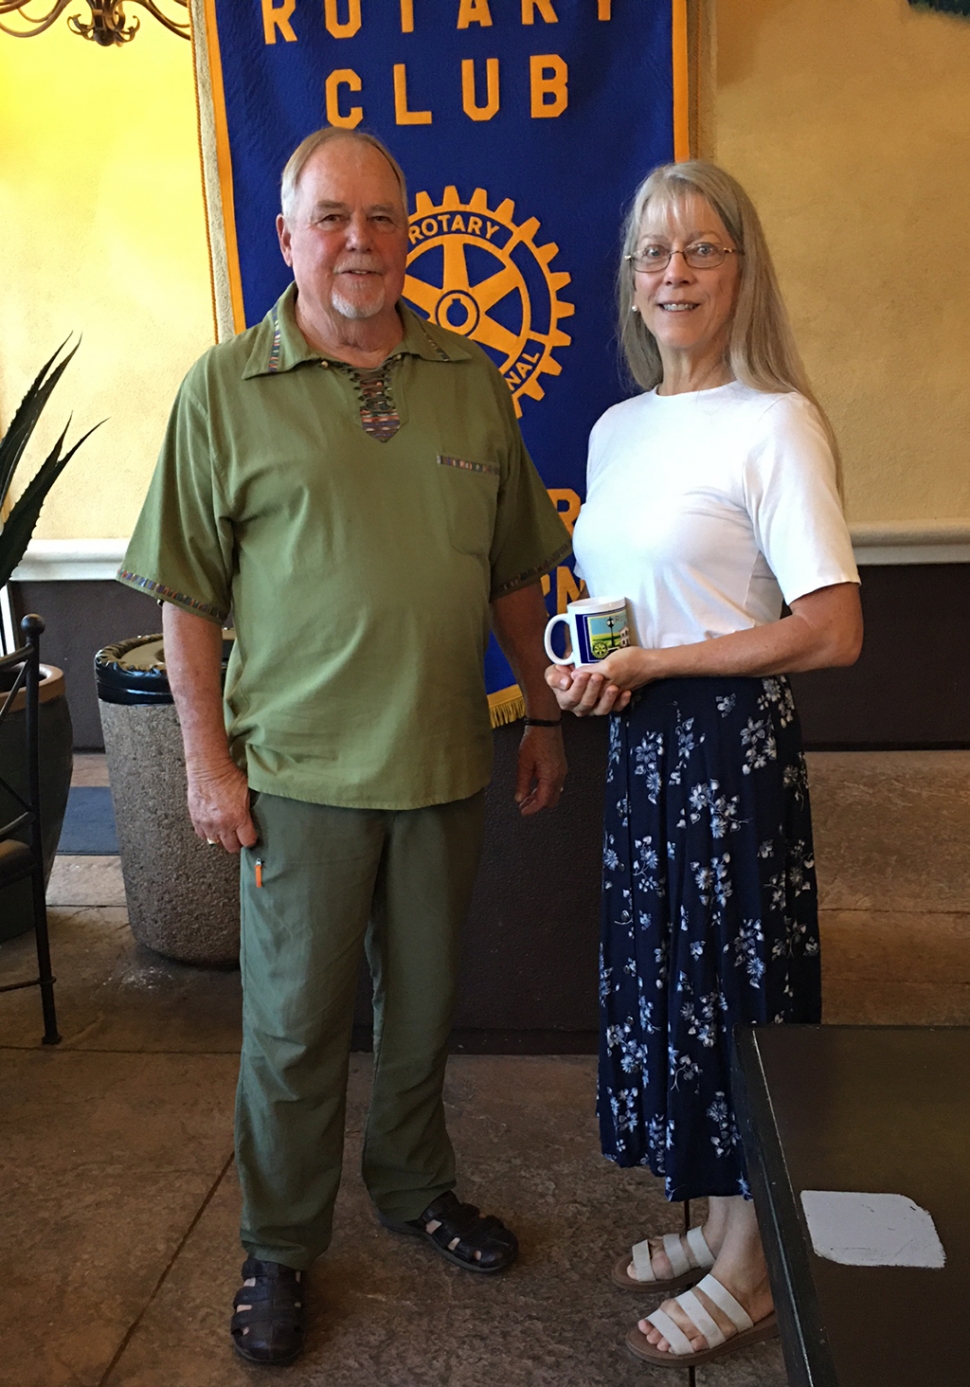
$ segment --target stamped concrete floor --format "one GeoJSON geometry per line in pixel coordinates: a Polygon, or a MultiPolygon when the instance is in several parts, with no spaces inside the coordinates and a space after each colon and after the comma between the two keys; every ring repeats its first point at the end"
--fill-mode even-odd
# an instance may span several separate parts
{"type": "MultiPolygon", "coordinates": [[[[677,1228],[681,1209],[665,1205],[656,1181],[641,1171],[618,1171],[599,1157],[592,1109],[593,1061],[586,1057],[455,1056],[450,1065],[446,1100],[467,1196],[503,1214],[519,1232],[524,1253],[511,1275],[479,1280],[378,1228],[356,1173],[370,1059],[356,1055],[352,1061],[346,1170],[332,1250],[313,1270],[313,1324],[307,1353],[295,1366],[272,1373],[243,1365],[228,1348],[225,1319],[238,1274],[238,1197],[231,1156],[231,1111],[238,1039],[238,977],[166,963],[131,942],[115,860],[60,858],[50,887],[62,1046],[50,1051],[39,1047],[38,1000],[32,991],[0,998],[0,1164],[3,1170],[4,1289],[0,1304],[0,1387],[232,1387],[271,1380],[305,1387],[613,1387],[686,1384],[686,1374],[640,1367],[621,1348],[639,1301],[610,1287],[610,1262],[634,1236],[677,1228]]],[[[822,905],[826,1019],[833,1022],[970,1023],[970,753],[815,754],[811,759],[822,905]]],[[[779,1346],[769,1343],[697,1372],[701,1387],[785,1387],[779,1346]]],[[[30,938],[0,946],[0,981],[29,970],[30,938]]],[[[84,784],[98,783],[98,763],[83,763],[84,784]]]]}

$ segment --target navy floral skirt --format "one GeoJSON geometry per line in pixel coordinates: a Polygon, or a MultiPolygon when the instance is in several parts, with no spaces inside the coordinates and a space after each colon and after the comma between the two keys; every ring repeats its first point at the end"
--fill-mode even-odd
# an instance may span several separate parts
{"type": "Polygon", "coordinates": [[[730,1034],[735,1023],[818,1023],[821,1013],[819,938],[808,786],[797,715],[786,678],[676,678],[645,687],[626,712],[611,718],[605,818],[600,1000],[602,1017],[598,1109],[604,1155],[623,1166],[646,1165],[664,1180],[668,1200],[749,1193],[732,1101],[730,1073],[730,1034]]]}

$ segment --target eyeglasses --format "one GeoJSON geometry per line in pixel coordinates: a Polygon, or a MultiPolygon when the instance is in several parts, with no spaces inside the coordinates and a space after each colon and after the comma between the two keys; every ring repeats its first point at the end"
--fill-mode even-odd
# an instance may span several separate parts
{"type": "Polygon", "coordinates": [[[635,254],[628,254],[624,258],[636,272],[653,273],[666,269],[673,255],[678,254],[682,255],[687,265],[693,269],[715,268],[723,264],[726,256],[733,254],[739,255],[743,254],[742,250],[717,245],[703,240],[689,245],[682,250],[673,250],[661,244],[650,244],[635,254]]]}

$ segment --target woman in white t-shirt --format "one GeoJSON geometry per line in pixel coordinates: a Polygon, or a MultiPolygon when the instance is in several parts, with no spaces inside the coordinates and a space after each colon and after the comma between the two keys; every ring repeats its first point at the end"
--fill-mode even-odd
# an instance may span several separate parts
{"type": "Polygon", "coordinates": [[[765,1264],[733,1110],[728,1060],[734,1023],[816,1022],[821,1018],[817,907],[805,761],[786,673],[853,663],[862,644],[858,576],[839,498],[837,460],[831,429],[806,383],[756,212],[736,180],[711,164],[693,161],[658,168],[640,185],[628,219],[619,285],[622,342],[631,372],[644,392],[607,410],[589,439],[588,497],[574,529],[577,564],[592,596],[625,595],[639,642],[590,667],[553,666],[546,675],[563,709],[579,715],[611,715],[604,852],[600,1122],[604,1153],[621,1165],[647,1165],[664,1179],[668,1199],[711,1198],[704,1228],[639,1242],[613,1268],[616,1284],[658,1292],[700,1283],[639,1323],[626,1340],[636,1355],[680,1368],[777,1332],[765,1264]]]}

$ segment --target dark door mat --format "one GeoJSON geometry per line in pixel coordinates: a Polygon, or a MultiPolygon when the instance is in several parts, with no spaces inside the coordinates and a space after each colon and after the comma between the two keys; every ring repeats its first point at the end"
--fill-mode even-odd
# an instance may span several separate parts
{"type": "Polygon", "coordinates": [[[106,787],[82,787],[71,787],[57,853],[71,855],[117,855],[119,851],[110,789],[106,787]]]}

